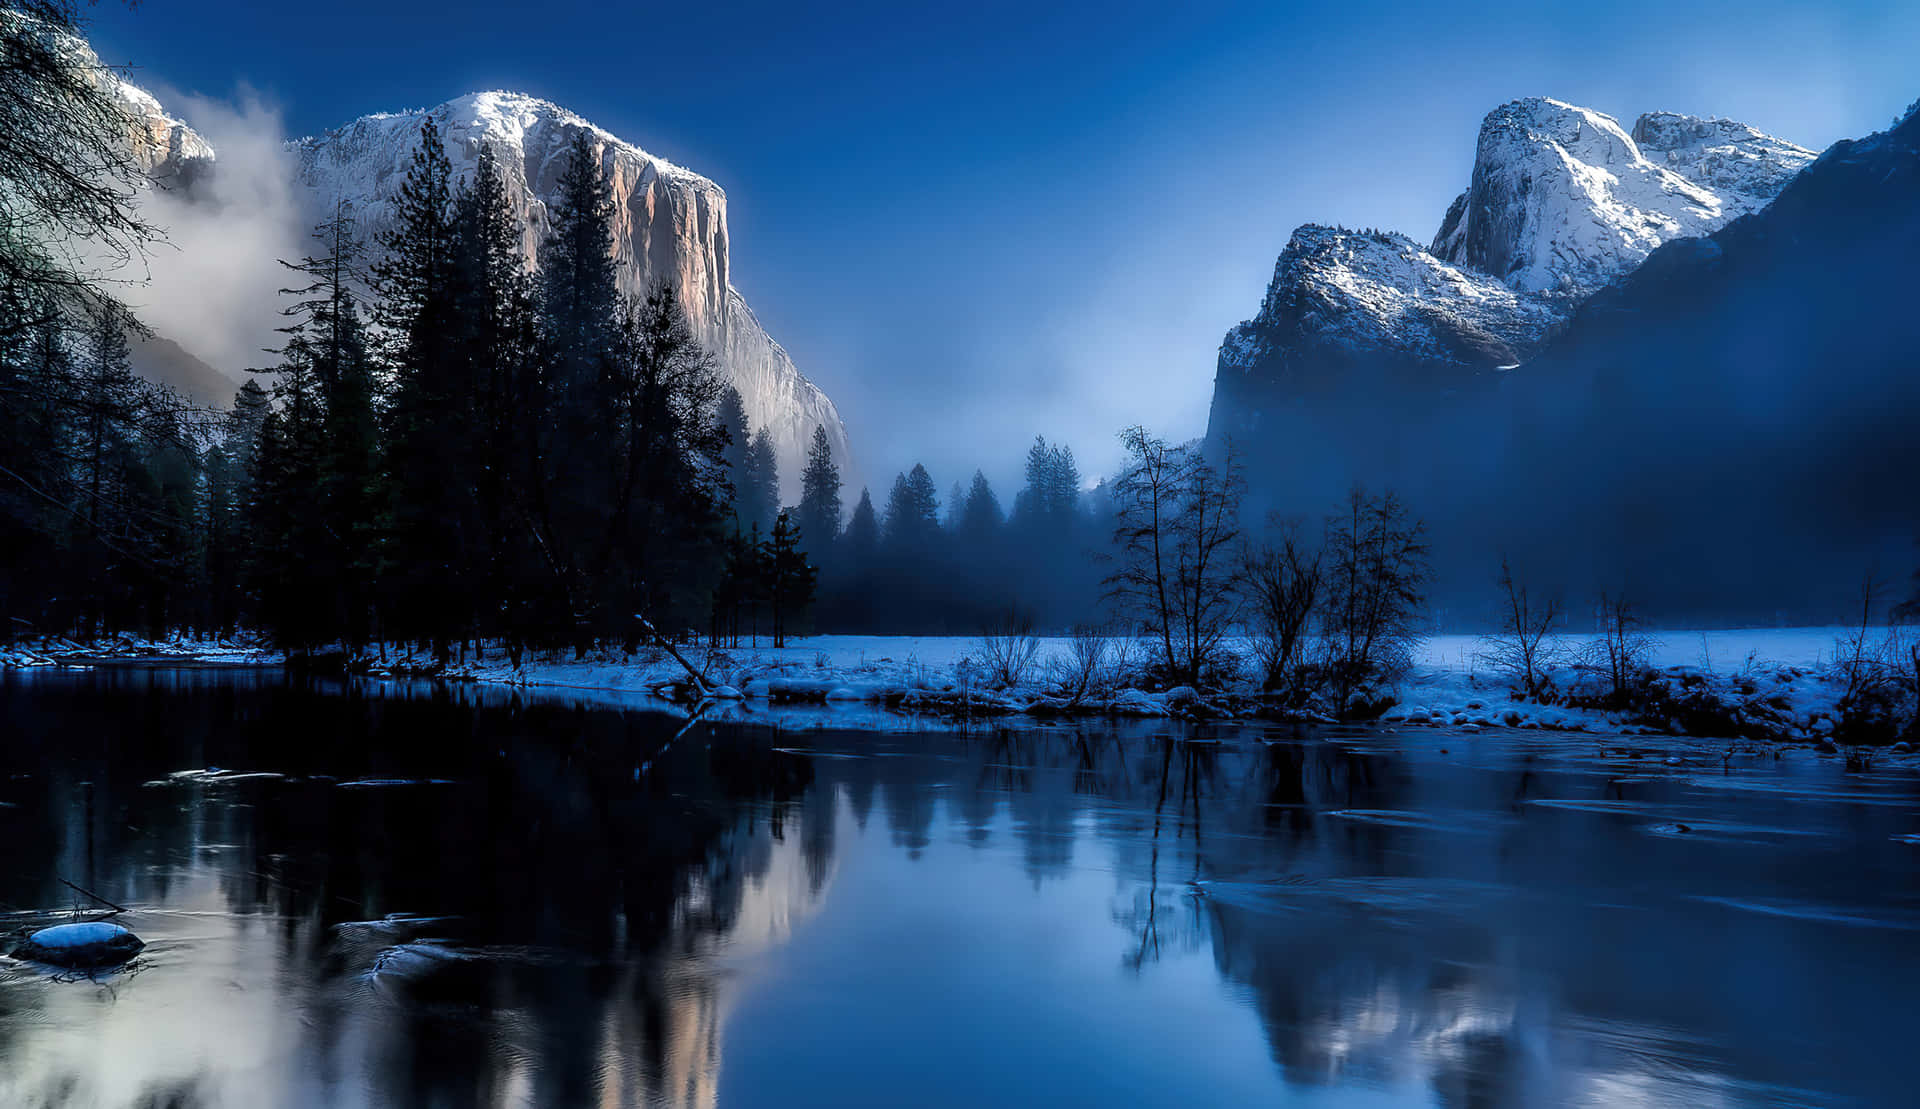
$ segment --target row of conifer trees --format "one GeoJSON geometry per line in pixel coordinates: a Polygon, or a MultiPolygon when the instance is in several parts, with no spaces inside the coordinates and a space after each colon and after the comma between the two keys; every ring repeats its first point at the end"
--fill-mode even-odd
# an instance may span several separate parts
{"type": "Polygon", "coordinates": [[[1026,486],[1006,509],[982,473],[943,500],[923,465],[898,476],[880,508],[865,489],[849,510],[827,429],[815,428],[796,506],[782,508],[775,447],[695,337],[670,287],[624,296],[612,251],[612,190],[586,133],[571,148],[535,266],[528,266],[501,166],[483,149],[473,179],[455,179],[434,120],[426,117],[388,229],[365,251],[350,209],[337,209],[315,229],[311,254],[285,263],[283,342],[226,413],[205,413],[132,373],[124,315],[48,309],[17,296],[0,297],[0,452],[8,549],[0,559],[0,598],[12,632],[71,634],[262,631],[291,649],[417,641],[444,659],[472,640],[503,641],[510,649],[638,642],[647,622],[671,636],[703,631],[722,641],[815,629],[972,631],[1011,600],[1055,622],[1082,618],[1099,592],[1089,550],[1105,541],[1069,449],[1037,440],[1026,460],[1026,486]]]}

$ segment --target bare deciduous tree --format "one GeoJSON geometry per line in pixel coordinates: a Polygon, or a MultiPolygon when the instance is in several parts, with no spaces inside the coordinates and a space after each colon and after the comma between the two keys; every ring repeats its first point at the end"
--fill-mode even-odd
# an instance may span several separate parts
{"type": "Polygon", "coordinates": [[[1582,665],[1602,675],[1608,683],[1608,704],[1615,708],[1629,707],[1633,702],[1635,692],[1649,668],[1655,641],[1642,631],[1643,624],[1625,594],[1602,593],[1597,603],[1598,638],[1586,650],[1582,665]]]}
{"type": "Polygon", "coordinates": [[[1125,613],[1132,616],[1153,636],[1169,669],[1175,660],[1173,600],[1170,582],[1173,559],[1172,522],[1179,514],[1183,452],[1138,425],[1125,429],[1120,436],[1128,461],[1112,484],[1111,493],[1115,511],[1114,556],[1117,566],[1105,581],[1109,601],[1125,613]]]}
{"type": "Polygon", "coordinates": [[[1196,682],[1216,662],[1235,611],[1237,569],[1230,554],[1240,537],[1239,513],[1244,482],[1231,448],[1217,467],[1194,446],[1171,446],[1138,425],[1120,434],[1129,459],[1111,487],[1116,519],[1114,538],[1116,569],[1105,579],[1109,598],[1122,612],[1137,619],[1156,642],[1164,675],[1169,681],[1196,682]]]}
{"type": "Polygon", "coordinates": [[[1012,605],[988,623],[979,640],[980,661],[988,681],[1008,688],[1022,685],[1035,662],[1041,644],[1031,615],[1012,605]]]}
{"type": "Polygon", "coordinates": [[[1528,700],[1540,700],[1549,685],[1547,671],[1559,654],[1557,645],[1550,637],[1562,614],[1558,599],[1536,600],[1529,589],[1515,579],[1509,561],[1503,557],[1499,581],[1502,597],[1501,623],[1499,632],[1483,639],[1479,657],[1484,665],[1516,682],[1528,700]]]}
{"type": "Polygon", "coordinates": [[[1238,576],[1232,553],[1241,540],[1240,512],[1245,482],[1230,441],[1218,467],[1198,449],[1188,450],[1181,511],[1175,521],[1176,553],[1176,607],[1181,629],[1176,641],[1183,654],[1174,676],[1194,682],[1223,662],[1222,645],[1235,620],[1238,596],[1238,576]]]}
{"type": "Polygon", "coordinates": [[[115,94],[119,75],[96,58],[81,38],[81,5],[71,0],[14,0],[0,10],[0,295],[17,308],[0,321],[0,339],[28,332],[60,314],[80,316],[106,314],[137,330],[138,324],[107,287],[146,279],[139,264],[147,247],[161,240],[160,231],[140,216],[136,201],[145,176],[132,151],[133,122],[115,94]]]}
{"type": "Polygon", "coordinates": [[[1404,673],[1421,638],[1420,622],[1429,567],[1424,524],[1414,518],[1393,490],[1372,497],[1357,485],[1350,491],[1346,511],[1328,520],[1326,602],[1322,609],[1322,626],[1329,684],[1339,713],[1347,713],[1352,694],[1368,682],[1404,673]]]}
{"type": "Polygon", "coordinates": [[[1905,702],[1909,714],[1902,734],[1909,740],[1920,739],[1920,611],[1904,605],[1897,609],[1889,630],[1886,653],[1889,668],[1905,702]]]}
{"type": "Polygon", "coordinates": [[[1076,703],[1110,683],[1112,672],[1111,661],[1115,640],[1109,629],[1102,625],[1082,625],[1074,626],[1069,640],[1067,656],[1053,660],[1051,666],[1054,679],[1060,692],[1076,703]]]}
{"type": "Polygon", "coordinates": [[[1243,548],[1241,577],[1246,598],[1253,653],[1262,673],[1263,689],[1269,692],[1297,690],[1311,621],[1319,597],[1322,577],[1322,556],[1319,550],[1309,551],[1301,535],[1301,526],[1298,520],[1275,520],[1270,538],[1243,548]]]}
{"type": "MultiPolygon", "coordinates": [[[[1902,692],[1898,671],[1878,645],[1872,642],[1872,616],[1881,592],[1871,573],[1861,582],[1859,620],[1837,639],[1829,678],[1841,687],[1837,705],[1839,717],[1835,724],[1836,738],[1850,742],[1892,736],[1894,704],[1902,692]]],[[[1891,635],[1886,647],[1894,646],[1891,635]]]]}

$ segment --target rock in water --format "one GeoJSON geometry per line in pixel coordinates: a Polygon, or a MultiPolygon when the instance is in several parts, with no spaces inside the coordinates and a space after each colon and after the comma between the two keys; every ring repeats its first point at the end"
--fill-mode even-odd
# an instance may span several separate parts
{"type": "Polygon", "coordinates": [[[133,933],[120,925],[104,922],[88,922],[53,926],[33,933],[14,951],[15,957],[68,968],[83,969],[117,966],[130,960],[144,948],[144,942],[133,933]]]}

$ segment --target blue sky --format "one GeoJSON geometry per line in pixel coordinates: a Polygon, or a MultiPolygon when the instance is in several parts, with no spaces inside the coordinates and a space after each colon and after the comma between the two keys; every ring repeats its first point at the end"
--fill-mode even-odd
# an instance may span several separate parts
{"type": "Polygon", "coordinates": [[[147,0],[96,8],[93,39],[106,59],[134,64],[137,82],[219,98],[249,87],[278,105],[291,134],[312,133],[368,112],[427,106],[479,88],[509,88],[553,99],[640,146],[712,177],[729,191],[735,281],[773,334],[842,407],[866,477],[882,490],[895,471],[924,460],[943,489],[981,465],[998,486],[1014,481],[1025,444],[1037,433],[1072,444],[1090,472],[1116,461],[1115,430],[1140,421],[1178,439],[1203,431],[1218,343],[1229,326],[1253,314],[1291,228],[1308,221],[1391,228],[1427,240],[1468,176],[1480,117],[1515,96],[1553,95],[1630,120],[1654,108],[1733,117],[1814,148],[1880,128],[1920,94],[1920,5],[1909,3],[1453,4],[1356,0],[1327,4],[812,4],[376,3],[348,0],[312,5],[147,0]]]}

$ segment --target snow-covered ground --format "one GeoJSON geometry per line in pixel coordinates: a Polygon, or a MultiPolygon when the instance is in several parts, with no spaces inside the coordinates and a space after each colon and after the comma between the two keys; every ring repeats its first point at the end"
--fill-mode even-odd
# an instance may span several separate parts
{"type": "MultiPolygon", "coordinates": [[[[1849,630],[1840,626],[1651,632],[1648,659],[1655,670],[1653,709],[1631,714],[1525,701],[1516,694],[1509,677],[1488,667],[1488,641],[1480,635],[1440,634],[1424,640],[1406,677],[1386,691],[1394,702],[1381,719],[1390,724],[1534,728],[1616,734],[1670,733],[1725,734],[1718,729],[1819,743],[1834,733],[1841,690],[1830,669],[1849,630]]],[[[1137,688],[1131,675],[1147,658],[1144,644],[1116,645],[1101,680],[1075,698],[1072,639],[1042,637],[1019,682],[1007,685],[993,679],[980,638],[949,636],[825,636],[796,638],[781,650],[762,644],[715,650],[683,648],[680,655],[700,672],[719,708],[827,723],[841,716],[873,719],[873,708],[965,715],[1102,713],[1130,717],[1251,715],[1265,708],[1251,689],[1223,694],[1137,688]]],[[[370,671],[375,677],[427,677],[622,701],[660,695],[688,701],[693,693],[683,664],[664,651],[598,652],[576,661],[570,651],[529,656],[516,668],[497,647],[440,671],[423,656],[394,655],[370,671]]],[[[124,639],[85,647],[62,641],[0,651],[0,666],[35,665],[108,656],[269,665],[281,656],[246,643],[124,639]]],[[[1553,682],[1561,693],[1595,679],[1572,665],[1593,644],[1592,636],[1568,635],[1551,642],[1553,682]]]]}
{"type": "MultiPolygon", "coordinates": [[[[1628,734],[1696,730],[1721,718],[1772,736],[1819,742],[1834,731],[1840,690],[1827,671],[1848,628],[1810,627],[1652,633],[1648,661],[1660,674],[1654,683],[1663,709],[1651,716],[1527,702],[1517,698],[1507,677],[1488,668],[1484,636],[1439,634],[1423,642],[1409,674],[1389,691],[1396,703],[1382,718],[1391,723],[1537,728],[1628,734]]],[[[982,642],[975,637],[817,636],[795,640],[780,650],[766,645],[681,653],[717,692],[716,699],[753,705],[876,706],[913,711],[1053,714],[1089,710],[1124,716],[1246,713],[1259,707],[1247,698],[1128,688],[1124,677],[1073,701],[1068,690],[1075,646],[1070,638],[1042,638],[1021,683],[1006,687],[988,677],[982,642]]],[[[521,687],[687,696],[689,679],[680,662],[658,650],[627,656],[603,655],[574,661],[570,653],[526,659],[517,669],[496,652],[487,660],[457,664],[443,676],[521,687]]],[[[1583,680],[1572,664],[1594,642],[1591,636],[1567,635],[1552,643],[1555,684],[1563,691],[1583,680]]],[[[1146,659],[1143,645],[1134,645],[1114,669],[1123,674],[1146,659]]]]}
{"type": "Polygon", "coordinates": [[[82,664],[90,659],[160,661],[177,661],[183,664],[257,666],[284,663],[285,653],[265,646],[251,638],[233,639],[200,639],[183,635],[159,640],[122,635],[83,644],[57,637],[39,638],[0,646],[0,669],[82,664]]]}

